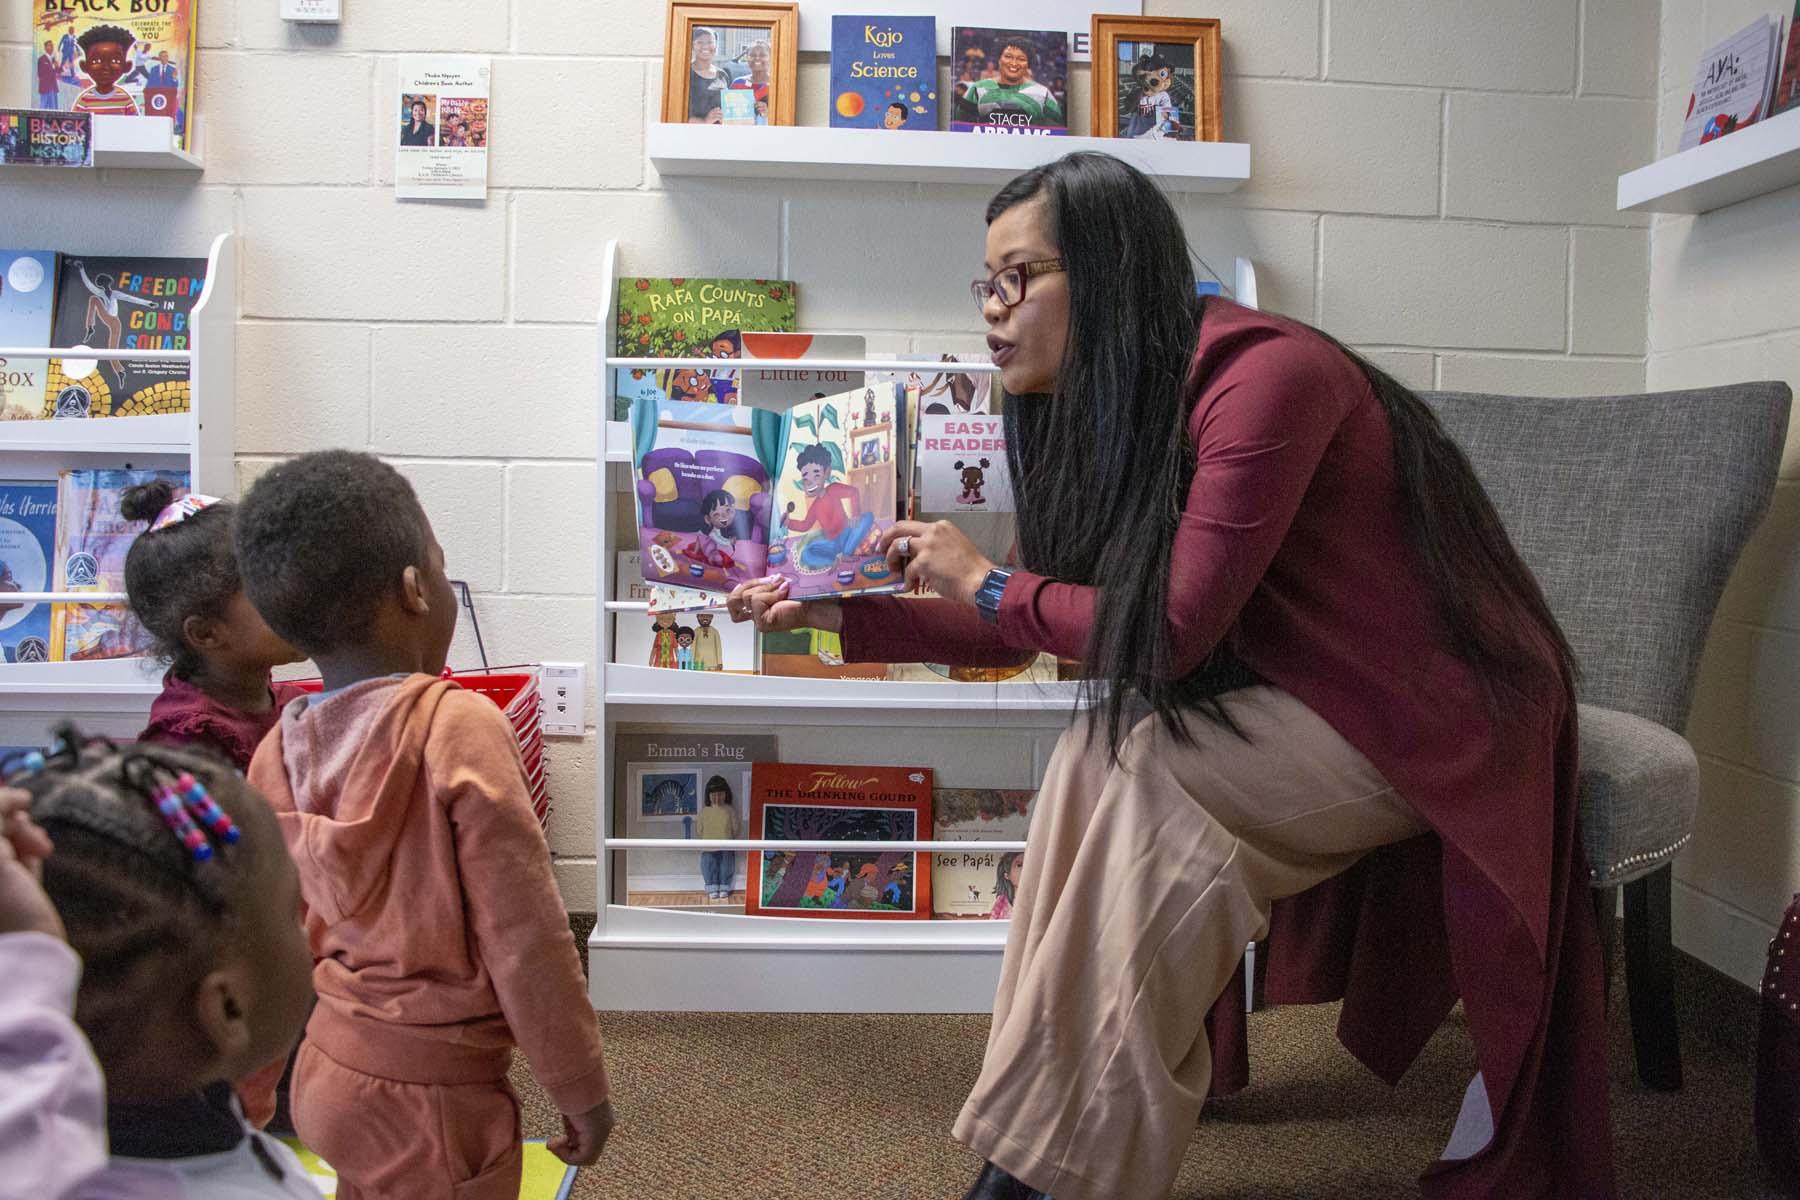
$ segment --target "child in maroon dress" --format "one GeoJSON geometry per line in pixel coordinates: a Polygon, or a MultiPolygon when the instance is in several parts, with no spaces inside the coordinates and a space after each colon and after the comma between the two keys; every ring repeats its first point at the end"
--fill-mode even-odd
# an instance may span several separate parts
{"type": "MultiPolygon", "coordinates": [[[[157,652],[169,665],[161,693],[152,704],[149,723],[138,740],[204,749],[217,755],[243,775],[263,737],[274,727],[284,706],[303,691],[292,685],[273,683],[271,670],[304,657],[268,627],[243,593],[231,538],[233,504],[190,493],[178,498],[171,483],[158,481],[128,489],[121,500],[121,516],[150,525],[135,541],[126,559],[125,582],[131,611],[156,641],[157,652]]],[[[288,1132],[285,1073],[274,1091],[274,1104],[245,1114],[254,1125],[288,1132]]],[[[265,1083],[239,1089],[244,1096],[270,1095],[265,1083]]],[[[274,1076],[289,1064],[277,1061],[265,1073],[274,1076]]]]}
{"type": "Polygon", "coordinates": [[[204,748],[221,756],[243,773],[263,736],[274,726],[282,706],[301,692],[296,688],[271,682],[272,667],[300,661],[301,655],[269,629],[243,594],[231,541],[232,505],[192,494],[177,499],[169,482],[159,481],[127,490],[120,511],[128,520],[149,522],[150,528],[136,540],[127,558],[125,577],[131,611],[157,642],[157,651],[169,665],[162,692],[151,707],[150,721],[139,740],[204,748]]]}

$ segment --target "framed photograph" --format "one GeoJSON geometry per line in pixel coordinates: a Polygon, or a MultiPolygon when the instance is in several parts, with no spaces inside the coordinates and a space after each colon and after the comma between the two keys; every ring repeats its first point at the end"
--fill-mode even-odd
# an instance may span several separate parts
{"type": "Polygon", "coordinates": [[[1151,140],[1222,141],[1221,24],[1216,18],[1157,18],[1095,14],[1092,20],[1093,71],[1092,130],[1094,136],[1151,140]]]}
{"type": "Polygon", "coordinates": [[[662,120],[667,123],[794,125],[797,73],[798,3],[693,3],[671,0],[668,11],[662,120]]]}

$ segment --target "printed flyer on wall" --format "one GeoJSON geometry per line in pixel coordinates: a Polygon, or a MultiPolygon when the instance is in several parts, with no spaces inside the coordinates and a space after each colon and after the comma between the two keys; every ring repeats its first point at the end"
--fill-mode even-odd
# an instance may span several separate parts
{"type": "Polygon", "coordinates": [[[486,56],[462,55],[402,56],[399,66],[397,157],[395,181],[396,197],[404,199],[482,199],[486,197],[489,113],[490,59],[486,56]]]}

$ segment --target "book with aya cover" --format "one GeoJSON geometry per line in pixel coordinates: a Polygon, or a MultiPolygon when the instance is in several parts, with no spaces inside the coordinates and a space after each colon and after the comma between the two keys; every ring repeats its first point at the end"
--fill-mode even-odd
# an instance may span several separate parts
{"type": "Polygon", "coordinates": [[[1764,15],[1710,49],[1698,65],[1685,116],[1679,148],[1685,151],[1747,126],[1767,115],[1774,77],[1780,63],[1779,50],[1780,18],[1764,15]]]}
{"type": "Polygon", "coordinates": [[[867,387],[802,403],[781,414],[739,405],[635,400],[631,412],[635,493],[645,582],[724,594],[747,580],[771,575],[787,577],[794,599],[899,591],[903,582],[874,548],[881,534],[895,523],[901,499],[896,388],[867,387]]]}
{"type": "MultiPolygon", "coordinates": [[[[765,840],[924,841],[932,821],[932,773],[929,768],[849,766],[760,762],[752,768],[751,814],[746,837],[765,840]]],[[[751,853],[745,907],[748,914],[876,919],[929,919],[932,909],[931,855],[908,852],[801,850],[751,853]]]]}

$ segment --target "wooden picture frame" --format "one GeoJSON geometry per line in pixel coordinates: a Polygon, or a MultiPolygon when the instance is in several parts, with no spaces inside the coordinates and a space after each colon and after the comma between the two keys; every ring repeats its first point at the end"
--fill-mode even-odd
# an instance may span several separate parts
{"type": "Polygon", "coordinates": [[[1223,141],[1222,117],[1221,22],[1215,18],[1161,18],[1094,14],[1092,18],[1092,135],[1098,137],[1158,137],[1168,140],[1223,141]],[[1191,123],[1192,134],[1170,138],[1166,132],[1132,134],[1121,123],[1122,100],[1119,47],[1121,43],[1151,43],[1161,46],[1180,48],[1192,56],[1194,114],[1191,123]]]}
{"type": "MultiPolygon", "coordinates": [[[[662,120],[666,123],[720,123],[720,119],[709,121],[690,117],[690,100],[699,93],[691,84],[695,31],[702,28],[719,32],[764,31],[769,45],[770,73],[766,106],[758,100],[757,113],[768,125],[792,126],[795,122],[799,17],[797,3],[749,2],[699,3],[671,0],[668,11],[665,51],[662,120]]],[[[731,75],[738,74],[726,64],[743,65],[725,52],[727,47],[717,47],[712,61],[731,75]]]]}

